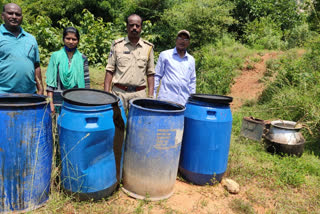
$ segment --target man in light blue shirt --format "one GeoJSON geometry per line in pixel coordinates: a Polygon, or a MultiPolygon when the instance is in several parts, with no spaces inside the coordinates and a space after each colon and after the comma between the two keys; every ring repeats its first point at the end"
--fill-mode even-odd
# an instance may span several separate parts
{"type": "Polygon", "coordinates": [[[5,22],[0,27],[0,93],[34,93],[43,94],[43,88],[41,76],[40,61],[38,46],[35,38],[30,34],[26,32],[20,27],[23,17],[21,8],[17,5],[13,3],[9,3],[3,7],[2,18],[5,22]]]}
{"type": "Polygon", "coordinates": [[[190,95],[196,92],[196,83],[195,62],[194,58],[189,54],[188,54],[186,50],[190,43],[190,33],[186,30],[182,30],[178,32],[176,40],[176,47],[173,49],[171,49],[161,52],[157,63],[155,71],[156,71],[155,78],[154,97],[156,97],[157,92],[161,79],[161,84],[157,98],[157,99],[170,101],[185,105],[190,95]]]}

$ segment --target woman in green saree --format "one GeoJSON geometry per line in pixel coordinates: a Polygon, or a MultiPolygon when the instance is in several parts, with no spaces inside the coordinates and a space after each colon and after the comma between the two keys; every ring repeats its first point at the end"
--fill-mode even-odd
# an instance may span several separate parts
{"type": "Polygon", "coordinates": [[[46,80],[47,88],[46,86],[47,95],[51,98],[50,102],[50,106],[52,113],[59,113],[61,108],[62,100],[61,94],[63,90],[75,88],[90,88],[90,83],[88,63],[87,57],[79,52],[77,49],[79,43],[80,37],[79,33],[77,29],[73,27],[66,27],[63,32],[63,37],[64,47],[60,50],[55,52],[51,55],[48,67],[46,73],[46,80]]]}

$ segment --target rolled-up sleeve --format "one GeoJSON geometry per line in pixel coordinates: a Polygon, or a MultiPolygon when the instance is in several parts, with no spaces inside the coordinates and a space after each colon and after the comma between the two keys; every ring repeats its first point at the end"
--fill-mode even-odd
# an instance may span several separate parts
{"type": "Polygon", "coordinates": [[[146,74],[149,75],[155,74],[154,58],[154,54],[153,47],[149,47],[151,48],[150,54],[148,60],[147,69],[146,74]]]}
{"type": "Polygon", "coordinates": [[[116,58],[115,47],[113,44],[112,46],[109,54],[108,61],[106,68],[106,71],[109,71],[113,73],[115,71],[116,65],[116,58]]]}

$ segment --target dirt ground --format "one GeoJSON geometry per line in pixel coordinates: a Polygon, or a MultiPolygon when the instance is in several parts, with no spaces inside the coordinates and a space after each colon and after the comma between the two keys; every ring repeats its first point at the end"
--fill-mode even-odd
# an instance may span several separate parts
{"type": "Polygon", "coordinates": [[[262,56],[256,55],[255,57],[260,59],[260,61],[250,66],[250,69],[248,69],[248,61],[244,66],[242,73],[235,80],[235,82],[231,88],[231,93],[228,95],[233,97],[233,101],[231,104],[231,109],[235,110],[240,107],[245,101],[256,100],[262,92],[264,88],[264,84],[260,81],[266,71],[266,62],[270,59],[275,59],[279,53],[273,52],[271,53],[267,53],[262,56]]]}

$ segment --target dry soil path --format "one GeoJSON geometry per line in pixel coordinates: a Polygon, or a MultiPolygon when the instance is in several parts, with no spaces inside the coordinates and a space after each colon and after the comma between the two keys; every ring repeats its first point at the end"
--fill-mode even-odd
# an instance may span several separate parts
{"type": "Polygon", "coordinates": [[[249,66],[247,66],[248,62],[246,63],[242,72],[235,80],[235,83],[232,85],[230,94],[228,95],[234,97],[231,107],[234,111],[235,110],[242,106],[243,103],[250,100],[256,100],[261,94],[264,88],[264,84],[261,80],[264,75],[266,71],[266,63],[269,59],[273,59],[277,57],[278,53],[276,52],[270,52],[272,53],[267,53],[262,56],[256,55],[255,58],[259,58],[260,56],[260,61],[249,66]],[[248,67],[252,67],[249,70],[248,67]]]}

